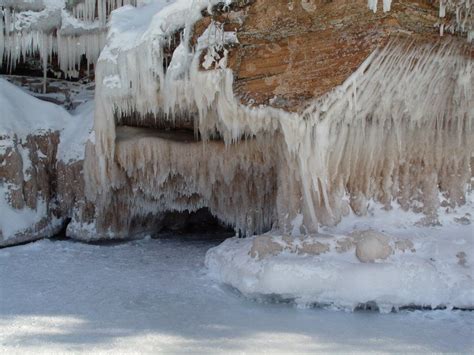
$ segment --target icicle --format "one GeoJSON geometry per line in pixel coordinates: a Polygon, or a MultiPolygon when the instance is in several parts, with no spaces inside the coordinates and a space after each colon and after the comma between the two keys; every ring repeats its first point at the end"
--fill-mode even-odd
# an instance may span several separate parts
{"type": "Polygon", "coordinates": [[[439,15],[440,18],[444,18],[446,14],[446,3],[445,5],[444,0],[440,0],[439,15]]]}
{"type": "Polygon", "coordinates": [[[107,16],[115,9],[126,4],[136,5],[136,0],[84,0],[71,7],[72,17],[69,13],[62,0],[44,2],[40,0],[34,0],[18,5],[13,2],[7,2],[6,6],[0,10],[0,58],[5,59],[9,71],[13,70],[20,58],[38,54],[43,63],[43,71],[47,66],[48,58],[52,58],[53,53],[57,54],[60,67],[67,77],[78,77],[81,58],[84,54],[89,65],[95,65],[101,50],[105,44],[107,16]],[[22,16],[16,16],[16,8],[21,12],[22,16]],[[96,3],[98,11],[96,15],[96,3]],[[55,43],[51,42],[54,37],[55,43]],[[82,22],[74,18],[79,18],[82,22]]]}
{"type": "Polygon", "coordinates": [[[5,10],[0,9],[0,65],[4,64],[3,63],[5,51],[6,39],[4,33],[5,26],[4,17],[4,12],[5,10]]]}
{"type": "Polygon", "coordinates": [[[377,11],[377,4],[378,0],[368,0],[368,5],[369,9],[373,11],[375,14],[377,11]]]}
{"type": "Polygon", "coordinates": [[[48,48],[49,48],[47,35],[42,34],[44,35],[42,37],[41,54],[43,70],[43,93],[46,94],[47,92],[47,79],[48,59],[48,52],[49,54],[48,48]]]}
{"type": "MultiPolygon", "coordinates": [[[[368,8],[374,12],[375,14],[377,11],[377,6],[378,0],[368,0],[368,8]]],[[[383,11],[386,12],[390,11],[391,7],[391,4],[392,0],[383,0],[383,11]]]]}

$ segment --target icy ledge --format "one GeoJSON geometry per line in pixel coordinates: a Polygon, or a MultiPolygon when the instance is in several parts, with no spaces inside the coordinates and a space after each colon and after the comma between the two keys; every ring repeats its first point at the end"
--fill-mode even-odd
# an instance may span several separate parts
{"type": "Polygon", "coordinates": [[[207,252],[206,263],[212,277],[239,290],[243,294],[251,298],[266,298],[290,300],[303,307],[316,305],[352,311],[368,304],[385,313],[405,307],[457,308],[474,309],[473,236],[469,213],[447,214],[443,227],[434,228],[412,226],[414,215],[395,211],[385,212],[380,211],[371,217],[354,219],[351,229],[346,227],[350,224],[338,226],[339,232],[293,237],[286,235],[267,234],[245,239],[232,238],[207,252]]]}

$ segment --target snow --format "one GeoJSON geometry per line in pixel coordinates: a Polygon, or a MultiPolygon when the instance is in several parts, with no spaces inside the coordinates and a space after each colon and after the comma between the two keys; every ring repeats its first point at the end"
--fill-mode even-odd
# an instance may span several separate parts
{"type": "Polygon", "coordinates": [[[29,77],[13,75],[0,75],[0,77],[19,87],[29,94],[44,101],[47,101],[63,107],[70,112],[77,108],[81,104],[94,100],[94,94],[95,82],[89,82],[87,79],[73,82],[65,80],[48,78],[47,87],[47,92],[43,93],[43,79],[38,77],[29,77]]]}
{"type": "Polygon", "coordinates": [[[85,153],[85,147],[88,140],[90,140],[90,136],[93,128],[94,111],[95,105],[94,101],[89,101],[77,107],[73,112],[68,123],[61,132],[60,141],[58,148],[58,159],[66,163],[83,160],[85,153]]]}
{"type": "Polygon", "coordinates": [[[417,225],[418,215],[400,210],[384,211],[380,205],[371,204],[371,215],[363,218],[354,216],[344,219],[339,226],[323,228],[322,233],[297,237],[293,237],[275,232],[244,239],[232,238],[207,253],[206,263],[215,279],[230,285],[249,297],[257,297],[275,295],[304,307],[315,304],[339,309],[354,310],[362,304],[375,303],[382,313],[406,306],[461,308],[474,308],[474,236],[471,222],[474,211],[474,201],[471,194],[471,201],[462,208],[443,214],[442,225],[437,227],[425,227],[417,225]],[[378,261],[366,256],[375,254],[378,261]]]}
{"type": "Polygon", "coordinates": [[[61,107],[34,98],[19,88],[5,80],[0,78],[0,136],[14,137],[16,135],[20,140],[24,140],[28,135],[33,133],[37,134],[43,132],[62,130],[66,125],[70,116],[66,110],[61,107]]]}
{"type": "Polygon", "coordinates": [[[47,216],[47,208],[46,204],[43,200],[39,200],[37,206],[36,211],[27,207],[20,209],[11,208],[7,201],[9,198],[9,190],[8,185],[2,183],[0,186],[0,229],[3,240],[6,240],[14,236],[18,233],[27,230],[39,222],[47,216]]]}
{"type": "MultiPolygon", "coordinates": [[[[41,134],[56,131],[60,131],[60,144],[58,148],[58,158],[66,163],[72,160],[82,160],[84,156],[85,145],[92,130],[93,121],[94,101],[89,101],[82,104],[70,113],[63,108],[54,104],[37,99],[5,80],[0,78],[0,135],[6,140],[12,140],[14,136],[20,142],[24,142],[29,134],[41,134]]],[[[23,154],[23,161],[25,173],[29,162],[28,154],[23,154]]],[[[5,151],[5,146],[1,151],[5,151]]]]}
{"type": "Polygon", "coordinates": [[[203,263],[206,251],[218,243],[199,235],[156,240],[151,239],[120,244],[89,245],[65,241],[42,241],[0,250],[0,353],[44,354],[59,353],[131,354],[142,353],[254,353],[258,352],[285,353],[416,353],[450,352],[473,353],[474,314],[470,312],[452,311],[405,311],[389,314],[361,312],[335,312],[322,309],[301,309],[285,303],[274,304],[270,299],[247,300],[231,289],[213,281],[208,275],[203,263]]]}

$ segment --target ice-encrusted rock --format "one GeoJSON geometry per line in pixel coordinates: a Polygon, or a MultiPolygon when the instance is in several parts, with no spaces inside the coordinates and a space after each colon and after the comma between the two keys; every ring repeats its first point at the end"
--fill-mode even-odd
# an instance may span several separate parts
{"type": "Polygon", "coordinates": [[[389,11],[369,11],[366,1],[311,2],[315,7],[296,1],[244,1],[223,3],[208,1],[161,3],[143,7],[122,9],[112,15],[110,35],[97,65],[96,145],[86,159],[86,177],[90,198],[99,208],[97,230],[123,237],[131,235],[165,211],[194,211],[207,206],[215,217],[248,235],[259,234],[274,228],[287,232],[296,216],[303,216],[300,230],[303,234],[316,232],[319,225],[335,225],[351,211],[358,215],[366,215],[368,201],[373,200],[390,209],[394,203],[426,215],[428,222],[435,225],[442,195],[453,208],[465,204],[468,184],[471,177],[470,158],[472,151],[472,70],[470,48],[465,39],[446,35],[441,38],[435,26],[439,18],[436,4],[393,3],[389,11]],[[176,142],[156,130],[192,129],[201,141],[176,142]],[[121,217],[112,216],[111,211],[119,213],[121,217]]]}
{"type": "Polygon", "coordinates": [[[411,251],[412,252],[416,252],[416,250],[412,241],[408,239],[403,239],[405,240],[398,240],[394,242],[395,249],[400,251],[405,252],[411,251]]]}
{"type": "Polygon", "coordinates": [[[309,242],[304,242],[300,245],[302,246],[297,247],[297,252],[298,254],[309,255],[313,255],[315,256],[329,252],[330,248],[329,244],[320,242],[318,241],[311,241],[309,242]]]}
{"type": "Polygon", "coordinates": [[[24,140],[20,139],[16,135],[10,136],[2,136],[0,141],[4,148],[0,152],[0,246],[18,243],[52,235],[58,232],[61,227],[61,222],[52,216],[50,203],[54,194],[54,186],[53,188],[55,157],[60,135],[57,131],[28,135],[24,140]]]}
{"type": "MultiPolygon", "coordinates": [[[[395,3],[375,13],[368,10],[366,1],[230,1],[204,0],[191,2],[179,0],[148,2],[141,8],[127,7],[115,12],[111,21],[107,45],[101,56],[96,78],[98,103],[95,126],[97,141],[88,149],[84,190],[98,209],[97,218],[76,213],[69,231],[80,239],[123,238],[152,229],[167,211],[194,211],[207,207],[215,217],[248,235],[264,232],[274,227],[286,231],[296,216],[302,216],[301,233],[315,232],[319,225],[334,225],[351,211],[360,215],[367,214],[367,201],[373,199],[389,209],[394,200],[405,208],[425,213],[429,223],[437,223],[440,191],[452,207],[464,204],[471,172],[469,160],[472,153],[472,69],[470,48],[463,39],[445,35],[440,39],[436,28],[438,7],[434,4],[416,4],[412,1],[395,3]],[[182,139],[179,133],[162,133],[163,129],[194,129],[194,137],[182,139]]],[[[70,2],[75,19],[96,20],[96,1],[70,2]]],[[[85,34],[68,14],[61,29],[64,35],[72,36],[85,34]]],[[[101,28],[110,9],[125,3],[100,1],[97,10],[101,28]]],[[[322,254],[327,247],[316,243],[298,247],[301,253],[322,254]]],[[[67,52],[65,63],[75,68],[78,52],[67,52]]],[[[338,241],[341,252],[353,249],[355,240],[338,241]]],[[[2,17],[11,20],[11,1],[4,1],[9,7],[2,17]]],[[[49,34],[37,46],[43,50],[50,39],[49,34]]],[[[82,43],[93,43],[97,55],[94,37],[82,43]]]]}
{"type": "Polygon", "coordinates": [[[391,226],[389,234],[383,234],[375,230],[358,230],[350,234],[326,235],[317,235],[294,238],[270,233],[245,239],[231,238],[209,251],[206,256],[206,263],[211,275],[221,282],[231,285],[249,297],[280,297],[304,306],[313,305],[334,307],[356,310],[362,305],[372,304],[380,312],[390,312],[404,306],[463,308],[472,309],[474,305],[472,295],[474,270],[469,258],[469,252],[473,247],[472,233],[467,226],[458,226],[453,234],[453,225],[420,230],[413,229],[410,238],[398,234],[400,219],[391,226]],[[305,246],[312,245],[304,253],[300,252],[305,246]],[[401,248],[416,246],[416,251],[401,248]],[[343,249],[338,248],[341,244],[347,246],[343,249]],[[392,247],[398,243],[400,248],[392,247]]]}
{"type": "Polygon", "coordinates": [[[253,237],[249,255],[256,260],[261,260],[278,255],[284,251],[291,253],[295,253],[299,255],[316,256],[329,252],[331,248],[328,242],[331,238],[331,236],[322,234],[317,234],[310,237],[293,237],[289,235],[282,235],[281,237],[277,237],[266,234],[253,237]]]}
{"type": "Polygon", "coordinates": [[[251,248],[248,254],[253,258],[258,259],[256,260],[261,260],[268,256],[277,255],[283,251],[285,247],[282,243],[275,242],[271,237],[267,236],[258,236],[253,239],[251,248]]]}

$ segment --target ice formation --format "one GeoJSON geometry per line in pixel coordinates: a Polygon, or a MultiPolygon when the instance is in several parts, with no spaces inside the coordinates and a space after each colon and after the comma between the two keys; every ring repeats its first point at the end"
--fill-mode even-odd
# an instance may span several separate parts
{"type": "Polygon", "coordinates": [[[467,38],[469,42],[474,41],[474,5],[471,0],[439,0],[439,14],[440,18],[445,18],[447,13],[454,14],[454,23],[451,23],[446,26],[442,25],[441,31],[450,31],[451,33],[458,32],[462,33],[467,34],[467,38]]]}
{"type": "MultiPolygon", "coordinates": [[[[187,22],[192,24],[198,13],[195,9],[210,8],[217,3],[221,2],[229,5],[232,1],[201,0],[191,2],[158,0],[154,2],[149,1],[125,0],[18,0],[0,0],[0,58],[4,60],[9,69],[13,69],[20,59],[28,56],[37,55],[41,58],[45,72],[48,62],[57,54],[60,68],[66,77],[78,77],[82,58],[86,59],[86,72],[97,62],[99,54],[105,43],[106,24],[108,16],[113,10],[128,5],[148,5],[153,8],[146,7],[150,14],[156,13],[153,9],[166,7],[171,8],[181,8],[181,14],[190,15],[187,22]]],[[[474,30],[472,4],[470,0],[439,0],[439,14],[442,19],[449,13],[455,17],[454,23],[443,23],[439,24],[441,36],[447,31],[465,33],[471,42],[474,37],[474,30]]],[[[184,24],[182,19],[174,20],[176,14],[165,10],[171,17],[165,22],[173,28],[173,22],[184,24]]],[[[376,13],[378,0],[368,0],[368,7],[376,13]]],[[[392,0],[383,0],[383,12],[390,11],[392,0]]],[[[159,31],[169,33],[171,29],[167,28],[159,31]]]]}
{"type": "MultiPolygon", "coordinates": [[[[222,220],[249,234],[276,227],[289,231],[295,217],[302,214],[305,232],[316,231],[319,224],[333,225],[351,210],[362,215],[366,213],[369,200],[379,201],[389,210],[394,200],[404,208],[426,213],[427,221],[435,222],[440,199],[453,206],[464,204],[471,176],[470,159],[473,152],[473,132],[472,63],[469,45],[451,38],[430,44],[395,37],[384,47],[371,54],[354,74],[342,85],[313,103],[302,112],[290,113],[266,107],[251,108],[241,105],[232,93],[233,73],[226,66],[227,47],[239,39],[213,22],[193,47],[190,43],[193,23],[202,17],[201,11],[218,1],[173,2],[158,1],[141,8],[123,8],[113,14],[107,43],[97,64],[96,122],[96,147],[89,150],[86,166],[90,199],[96,200],[100,210],[114,207],[121,217],[112,219],[107,211],[99,217],[99,227],[118,223],[125,229],[163,210],[194,210],[205,205],[222,220]],[[190,126],[202,141],[187,144],[152,133],[154,129],[190,126]],[[133,129],[122,125],[142,126],[133,129]]],[[[387,11],[391,2],[384,2],[387,11]]]]}
{"type": "Polygon", "coordinates": [[[105,43],[106,33],[106,19],[112,10],[125,5],[135,5],[137,0],[75,0],[71,1],[59,0],[39,0],[25,1],[0,0],[0,66],[2,59],[8,70],[12,70],[21,59],[37,55],[41,59],[45,77],[48,64],[57,54],[57,59],[60,69],[67,78],[77,77],[81,68],[81,61],[85,58],[85,69],[87,73],[96,62],[105,43]]]}
{"type": "MultiPolygon", "coordinates": [[[[440,0],[436,2],[439,6],[439,18],[444,19],[448,13],[453,15],[454,21],[446,23],[442,23],[439,25],[440,29],[440,35],[443,36],[444,32],[448,31],[452,33],[460,33],[466,35],[468,42],[474,41],[474,10],[473,12],[474,5],[471,0],[440,0]]],[[[375,13],[377,10],[378,0],[368,0],[368,7],[375,13]]],[[[388,12],[391,8],[392,0],[383,0],[383,11],[388,12]]]]}
{"type": "Polygon", "coordinates": [[[352,311],[367,308],[388,312],[406,307],[474,309],[473,291],[474,287],[473,275],[474,269],[473,257],[474,243],[470,222],[474,199],[472,193],[465,206],[440,215],[441,225],[436,227],[414,226],[419,218],[416,213],[404,211],[401,206],[394,204],[393,210],[385,211],[373,201],[370,205],[370,215],[362,217],[353,215],[349,216],[336,226],[321,228],[321,232],[308,235],[291,235],[275,231],[248,238],[232,238],[207,252],[206,263],[211,275],[219,281],[231,285],[248,297],[260,299],[283,299],[304,307],[311,306],[334,307],[352,311]]]}

